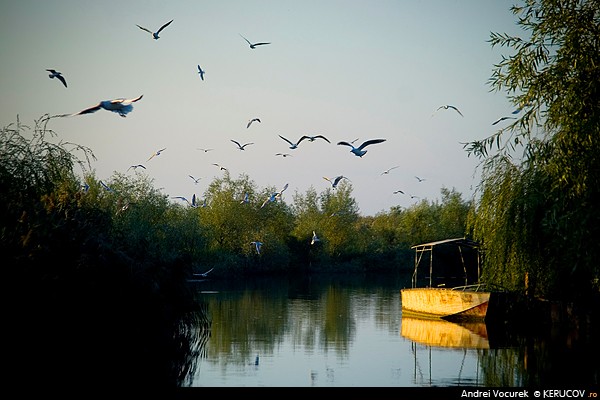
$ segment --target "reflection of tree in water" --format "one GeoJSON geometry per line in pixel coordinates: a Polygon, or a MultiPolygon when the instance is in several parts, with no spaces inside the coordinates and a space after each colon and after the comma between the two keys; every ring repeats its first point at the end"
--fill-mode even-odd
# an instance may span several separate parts
{"type": "Polygon", "coordinates": [[[32,285],[26,296],[14,297],[16,312],[13,319],[9,320],[11,356],[7,361],[11,366],[15,384],[32,385],[50,390],[98,389],[109,390],[160,388],[175,388],[185,385],[195,370],[195,363],[205,347],[210,331],[210,322],[204,308],[199,307],[184,294],[176,298],[165,297],[133,285],[116,284],[100,278],[93,284],[78,281],[75,285],[65,282],[58,284],[45,283],[46,287],[32,285]]]}

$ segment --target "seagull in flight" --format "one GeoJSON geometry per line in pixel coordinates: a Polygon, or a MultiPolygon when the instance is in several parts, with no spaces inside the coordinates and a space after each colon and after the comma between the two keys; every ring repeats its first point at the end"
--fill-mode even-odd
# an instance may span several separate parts
{"type": "Polygon", "coordinates": [[[289,186],[287,182],[282,189],[278,192],[276,192],[270,195],[262,204],[260,208],[263,208],[266,204],[270,202],[274,202],[281,198],[281,197],[283,193],[288,187],[289,186]]]}
{"type": "Polygon", "coordinates": [[[211,164],[217,167],[221,170],[227,171],[227,168],[216,163],[211,164]]]}
{"type": "Polygon", "coordinates": [[[258,241],[253,241],[249,243],[255,245],[256,252],[260,255],[260,251],[263,244],[262,242],[258,241]]]}
{"type": "Polygon", "coordinates": [[[286,142],[290,144],[290,147],[288,148],[292,149],[292,150],[297,148],[301,140],[300,140],[296,143],[291,142],[290,140],[286,138],[281,135],[279,135],[279,137],[286,141],[286,142]]]}
{"type": "Polygon", "coordinates": [[[207,277],[207,275],[215,268],[212,268],[206,271],[207,272],[199,273],[193,273],[192,275],[196,277],[207,277]]]}
{"type": "Polygon", "coordinates": [[[310,136],[304,135],[299,139],[297,143],[299,144],[302,141],[306,139],[312,142],[313,142],[318,138],[319,138],[323,139],[329,143],[331,143],[326,137],[322,135],[310,136]]]}
{"type": "Polygon", "coordinates": [[[207,277],[207,275],[215,268],[212,268],[206,271],[207,272],[199,273],[193,273],[192,275],[196,277],[207,277]]]}
{"type": "Polygon", "coordinates": [[[401,190],[397,190],[392,193],[394,194],[398,194],[399,193],[403,194],[405,193],[401,190]]]}
{"type": "Polygon", "coordinates": [[[243,199],[240,202],[240,204],[245,204],[249,203],[249,194],[246,192],[243,199]]]}
{"type": "Polygon", "coordinates": [[[331,183],[333,189],[334,187],[334,190],[342,179],[348,179],[348,178],[342,175],[339,176],[334,177],[336,178],[331,179],[327,177],[323,177],[323,179],[324,179],[331,183]]]}
{"type": "Polygon", "coordinates": [[[65,78],[62,76],[61,72],[59,72],[53,69],[46,69],[46,71],[50,72],[49,77],[50,78],[52,79],[55,78],[59,79],[65,87],[67,87],[67,83],[65,78]]]}
{"type": "Polygon", "coordinates": [[[438,107],[434,114],[441,109],[451,109],[455,110],[458,114],[464,117],[464,116],[458,108],[452,105],[443,105],[439,107],[438,107]]]}
{"type": "Polygon", "coordinates": [[[195,182],[193,183],[198,184],[201,179],[202,178],[196,178],[191,175],[187,175],[195,182]]]}
{"type": "Polygon", "coordinates": [[[516,119],[516,117],[504,116],[500,118],[492,123],[492,125],[495,125],[504,120],[511,119],[516,119]]]}
{"type": "Polygon", "coordinates": [[[382,172],[381,175],[388,174],[389,174],[391,170],[398,168],[400,166],[395,166],[393,167],[392,167],[382,172]]]}
{"type": "Polygon", "coordinates": [[[122,98],[102,101],[95,105],[91,107],[85,109],[75,114],[71,114],[72,116],[93,113],[101,109],[117,113],[122,117],[126,117],[126,115],[134,109],[132,103],[139,101],[144,95],[140,95],[139,97],[131,99],[126,99],[122,98]]]}
{"type": "Polygon", "coordinates": [[[159,35],[162,30],[168,26],[174,21],[172,20],[171,20],[159,28],[158,31],[154,32],[146,28],[136,24],[137,27],[151,34],[154,40],[155,38],[155,40],[159,39],[159,35]]]}
{"type": "Polygon", "coordinates": [[[247,124],[247,128],[249,128],[253,122],[256,122],[261,123],[261,120],[258,118],[252,118],[254,119],[250,119],[247,124]]]}
{"type": "Polygon", "coordinates": [[[320,240],[317,235],[315,231],[313,229],[313,235],[311,241],[311,245],[314,245],[315,243],[320,241],[320,240]]]}
{"type": "Polygon", "coordinates": [[[207,149],[201,148],[197,148],[197,150],[200,150],[206,153],[207,152],[212,150],[214,150],[209,148],[207,149]]]}
{"type": "Polygon", "coordinates": [[[427,180],[425,178],[421,178],[417,176],[414,177],[420,182],[427,180]]]}
{"type": "Polygon", "coordinates": [[[205,72],[204,69],[203,71],[200,65],[197,65],[198,71],[198,73],[201,79],[204,80],[204,76],[205,72]]]}
{"type": "Polygon", "coordinates": [[[160,154],[165,150],[167,149],[165,148],[161,148],[163,149],[158,150],[150,156],[148,160],[146,161],[149,161],[156,156],[162,155],[160,154]]]}
{"type": "Polygon", "coordinates": [[[245,150],[245,148],[246,146],[254,144],[255,143],[249,142],[251,143],[246,143],[242,145],[238,142],[234,140],[231,139],[231,141],[237,145],[240,151],[241,150],[245,150]]]}
{"type": "Polygon", "coordinates": [[[249,45],[251,49],[255,49],[256,47],[256,46],[272,44],[269,42],[263,42],[253,43],[251,42],[246,38],[240,34],[240,35],[249,45]]]}
{"type": "Polygon", "coordinates": [[[363,142],[360,146],[356,147],[350,143],[345,141],[341,141],[336,144],[339,145],[343,145],[351,147],[351,152],[357,156],[362,158],[367,152],[367,150],[362,150],[366,147],[373,144],[377,144],[386,141],[386,139],[373,139],[363,142]]]}
{"type": "Polygon", "coordinates": [[[133,165],[129,167],[127,171],[128,171],[133,168],[135,171],[138,168],[146,169],[146,167],[145,166],[141,164],[136,164],[138,165],[133,165]]]}
{"type": "Polygon", "coordinates": [[[180,196],[175,196],[170,198],[175,199],[179,199],[184,201],[188,203],[191,207],[195,208],[198,207],[196,200],[196,196],[197,195],[193,194],[192,199],[190,202],[186,197],[180,196]]]}
{"type": "Polygon", "coordinates": [[[274,155],[278,156],[282,156],[284,158],[292,155],[288,153],[277,153],[274,155]]]}

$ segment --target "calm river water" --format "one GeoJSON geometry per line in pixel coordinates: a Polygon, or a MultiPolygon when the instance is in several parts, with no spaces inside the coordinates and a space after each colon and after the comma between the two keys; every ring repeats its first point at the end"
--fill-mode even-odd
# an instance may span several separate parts
{"type": "Polygon", "coordinates": [[[485,324],[463,326],[441,321],[426,321],[402,317],[400,295],[401,288],[410,286],[410,276],[314,275],[301,277],[228,280],[208,280],[195,283],[201,301],[205,303],[211,330],[196,358],[186,386],[199,387],[429,387],[467,386],[486,387],[523,387],[532,386],[552,388],[568,386],[572,389],[586,389],[598,386],[599,374],[598,362],[589,355],[598,353],[597,341],[584,332],[552,327],[541,329],[493,329],[485,324]]]}

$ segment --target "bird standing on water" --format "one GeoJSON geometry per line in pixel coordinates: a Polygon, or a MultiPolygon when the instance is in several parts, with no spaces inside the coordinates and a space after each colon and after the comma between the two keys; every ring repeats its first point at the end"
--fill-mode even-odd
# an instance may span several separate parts
{"type": "Polygon", "coordinates": [[[168,26],[174,21],[172,20],[171,20],[159,28],[158,31],[154,32],[146,28],[136,24],[137,27],[151,34],[154,40],[158,40],[159,39],[159,35],[162,30],[168,26]]]}
{"type": "Polygon", "coordinates": [[[366,147],[373,144],[377,144],[386,141],[386,139],[371,139],[373,140],[368,140],[364,142],[358,147],[353,146],[351,143],[345,141],[341,141],[337,143],[339,145],[343,145],[351,147],[351,152],[357,156],[362,158],[367,152],[367,150],[362,150],[366,147]]]}
{"type": "Polygon", "coordinates": [[[50,78],[52,79],[55,78],[59,79],[65,87],[67,87],[67,83],[65,78],[62,76],[61,72],[59,72],[53,69],[46,69],[46,71],[50,72],[49,77],[50,78]]]}

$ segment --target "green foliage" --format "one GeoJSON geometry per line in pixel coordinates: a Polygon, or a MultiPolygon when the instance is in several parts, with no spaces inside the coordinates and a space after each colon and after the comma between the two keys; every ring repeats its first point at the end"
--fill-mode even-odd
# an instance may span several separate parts
{"type": "Polygon", "coordinates": [[[409,267],[413,260],[410,245],[423,240],[432,240],[450,233],[462,236],[468,207],[456,192],[442,189],[443,204],[422,202],[408,210],[393,209],[373,217],[362,217],[352,193],[352,186],[347,180],[318,194],[312,187],[304,194],[294,193],[292,206],[287,204],[288,192],[283,192],[274,202],[264,201],[281,188],[259,188],[246,174],[234,179],[227,173],[211,182],[195,205],[172,201],[154,187],[154,181],[144,174],[129,175],[116,173],[106,181],[98,180],[88,164],[81,163],[67,148],[71,147],[85,153],[88,161],[94,157],[88,149],[65,143],[54,144],[44,138],[52,132],[46,129],[47,117],[30,140],[25,139],[26,127],[10,125],[2,131],[2,158],[0,175],[3,191],[2,245],[14,268],[31,268],[33,276],[40,274],[49,279],[65,279],[76,270],[86,275],[96,274],[100,268],[127,281],[132,280],[151,290],[173,273],[182,276],[214,268],[214,275],[258,274],[290,271],[296,269],[347,271],[391,270],[409,267]],[[82,165],[83,175],[80,179],[72,170],[76,164],[82,165]],[[253,241],[263,242],[260,254],[256,252],[253,241]],[[313,232],[319,236],[319,241],[311,243],[313,232]]]}
{"type": "Polygon", "coordinates": [[[479,188],[480,202],[471,215],[470,226],[476,239],[484,242],[487,249],[485,270],[490,280],[515,288],[525,288],[526,280],[531,293],[542,296],[574,299],[600,293],[598,289],[599,270],[597,262],[600,252],[598,245],[600,212],[594,207],[600,197],[600,140],[600,25],[598,1],[527,0],[511,9],[517,17],[517,24],[527,32],[527,38],[491,33],[490,45],[511,48],[514,52],[495,66],[490,82],[492,90],[505,90],[510,100],[523,114],[514,123],[485,139],[464,145],[468,151],[483,160],[482,183],[479,188]],[[516,159],[514,153],[519,148],[523,149],[522,156],[516,159]]]}

